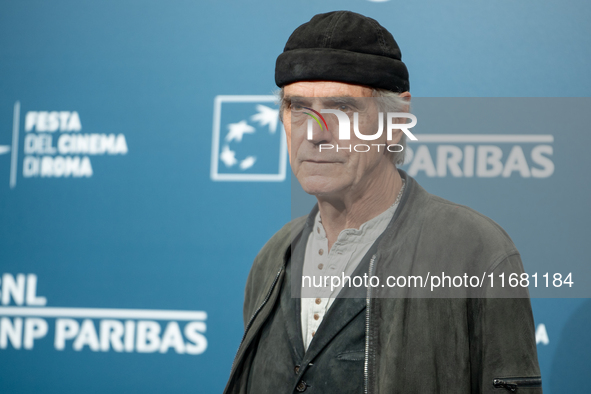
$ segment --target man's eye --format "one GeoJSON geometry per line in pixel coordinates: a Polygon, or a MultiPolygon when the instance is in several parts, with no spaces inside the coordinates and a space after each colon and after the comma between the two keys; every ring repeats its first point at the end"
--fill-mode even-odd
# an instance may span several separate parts
{"type": "Polygon", "coordinates": [[[294,111],[299,111],[303,110],[303,106],[302,106],[298,104],[293,103],[291,104],[290,105],[290,109],[294,111]]]}

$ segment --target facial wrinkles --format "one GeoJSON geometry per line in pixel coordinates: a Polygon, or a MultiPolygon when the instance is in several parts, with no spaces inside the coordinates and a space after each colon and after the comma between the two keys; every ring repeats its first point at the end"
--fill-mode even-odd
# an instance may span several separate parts
{"type": "MultiPolygon", "coordinates": [[[[307,167],[306,171],[314,171],[318,176],[327,176],[326,181],[345,192],[353,195],[362,194],[362,189],[372,184],[370,175],[380,171],[378,166],[383,152],[374,151],[359,153],[344,151],[334,152],[328,151],[323,153],[325,160],[338,162],[333,169],[329,163],[326,168],[318,167],[312,170],[307,167]]],[[[363,97],[371,97],[371,89],[360,86],[328,82],[302,82],[285,86],[285,99],[303,106],[309,106],[319,112],[325,105],[334,106],[340,102],[348,102],[346,98],[363,97]],[[340,96],[343,100],[333,99],[340,96]],[[327,98],[324,103],[321,98],[327,98]]],[[[297,177],[305,164],[301,160],[319,159],[318,148],[318,143],[327,143],[342,146],[349,146],[349,143],[338,142],[338,135],[333,134],[338,127],[336,115],[330,114],[325,115],[328,127],[333,132],[329,135],[316,124],[313,124],[314,132],[322,133],[312,142],[307,140],[306,136],[299,129],[295,135],[291,129],[291,122],[296,120],[291,118],[291,111],[286,109],[285,119],[287,136],[290,149],[290,162],[297,177]]],[[[356,108],[354,112],[360,112],[360,131],[364,134],[374,134],[377,130],[377,118],[373,114],[378,112],[376,108],[367,108],[356,108]]],[[[356,137],[351,125],[351,145],[368,142],[356,137]]],[[[373,141],[370,143],[381,143],[384,141],[373,141]]]]}

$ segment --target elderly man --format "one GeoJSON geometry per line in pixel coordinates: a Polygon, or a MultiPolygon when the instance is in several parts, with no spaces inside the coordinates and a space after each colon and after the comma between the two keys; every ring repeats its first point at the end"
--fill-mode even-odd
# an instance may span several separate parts
{"type": "Polygon", "coordinates": [[[401,129],[393,130],[383,111],[384,103],[399,113],[408,109],[409,91],[408,73],[393,35],[374,20],[352,12],[340,11],[317,15],[294,31],[276,62],[276,83],[281,89],[281,115],[287,135],[291,169],[306,192],[315,196],[319,202],[308,216],[291,221],[268,241],[256,258],[247,281],[244,308],[245,331],[224,393],[288,393],[292,392],[337,393],[477,393],[521,392],[542,393],[535,343],[533,319],[526,288],[506,298],[488,283],[479,293],[442,293],[428,297],[410,292],[386,292],[364,285],[360,294],[342,286],[328,290],[325,285],[318,293],[306,292],[302,275],[375,276],[383,278],[390,273],[421,276],[429,271],[504,274],[524,272],[519,255],[508,235],[493,221],[472,210],[427,193],[413,178],[395,167],[402,161],[405,135],[401,129]],[[340,114],[348,114],[355,133],[343,142],[340,114]],[[357,144],[371,147],[358,150],[349,148],[357,144]]]}

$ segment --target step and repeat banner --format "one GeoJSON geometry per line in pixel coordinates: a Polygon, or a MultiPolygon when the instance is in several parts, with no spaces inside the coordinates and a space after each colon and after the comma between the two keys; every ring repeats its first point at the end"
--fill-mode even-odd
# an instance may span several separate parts
{"type": "Polygon", "coordinates": [[[521,253],[527,272],[537,272],[541,284],[549,271],[549,287],[568,286],[578,291],[546,293],[532,299],[544,393],[584,392],[591,363],[591,304],[583,287],[589,280],[590,189],[590,132],[584,116],[590,108],[590,5],[578,0],[563,5],[556,0],[483,3],[465,1],[437,2],[354,1],[296,2],[181,1],[21,2],[2,0],[0,10],[0,393],[222,393],[243,332],[242,307],[245,280],[257,251],[297,211],[306,214],[314,198],[292,205],[293,181],[287,157],[286,140],[274,96],[274,62],[292,31],[317,13],[347,8],[374,18],[391,31],[402,48],[418,110],[436,114],[416,132],[429,137],[408,145],[407,160],[403,168],[431,193],[471,207],[492,218],[509,233],[521,253]],[[521,108],[533,122],[518,123],[521,108]],[[488,105],[496,116],[476,116],[488,105]],[[439,128],[437,109],[456,108],[439,114],[444,127],[439,128]]]}

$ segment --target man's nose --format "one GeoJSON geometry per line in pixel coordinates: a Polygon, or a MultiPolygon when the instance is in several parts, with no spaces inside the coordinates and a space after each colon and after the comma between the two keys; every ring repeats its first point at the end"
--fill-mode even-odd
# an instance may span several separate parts
{"type": "Polygon", "coordinates": [[[307,121],[306,138],[307,140],[315,145],[323,143],[330,143],[333,139],[332,133],[329,129],[331,125],[324,115],[320,115],[320,108],[312,110],[312,108],[308,108],[309,118],[307,121]]]}
{"type": "Polygon", "coordinates": [[[307,122],[306,139],[310,142],[316,145],[323,143],[328,143],[331,141],[332,137],[331,133],[327,130],[327,126],[323,122],[322,120],[317,117],[317,120],[310,117],[307,122]]]}

